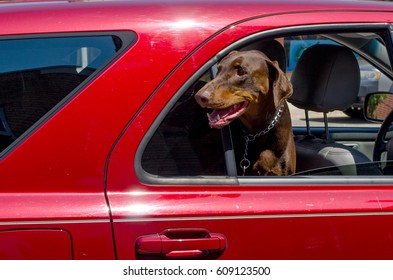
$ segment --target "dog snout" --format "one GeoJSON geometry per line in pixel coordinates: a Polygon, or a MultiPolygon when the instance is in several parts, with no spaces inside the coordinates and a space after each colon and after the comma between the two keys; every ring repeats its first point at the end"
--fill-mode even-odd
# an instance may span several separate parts
{"type": "Polygon", "coordinates": [[[206,90],[203,90],[196,93],[195,98],[197,102],[201,107],[206,107],[209,102],[211,98],[212,94],[210,91],[206,90]]]}

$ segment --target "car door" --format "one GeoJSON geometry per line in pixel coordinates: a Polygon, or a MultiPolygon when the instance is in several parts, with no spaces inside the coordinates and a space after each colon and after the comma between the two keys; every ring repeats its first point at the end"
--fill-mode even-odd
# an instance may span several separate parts
{"type": "Polygon", "coordinates": [[[102,137],[102,129],[95,130],[107,120],[102,114],[107,104],[99,101],[100,94],[106,95],[106,91],[101,91],[91,86],[93,78],[129,46],[133,39],[132,33],[111,32],[70,34],[58,32],[49,34],[28,34],[9,36],[0,36],[0,54],[2,62],[0,66],[0,186],[0,259],[111,259],[115,257],[110,220],[104,192],[103,173],[106,157],[105,146],[110,147],[115,139],[109,139],[117,134],[106,128],[106,136],[102,137]],[[116,46],[114,42],[122,42],[124,47],[116,46]],[[89,92],[94,94],[94,98],[89,98],[89,92]]]}
{"type": "Polygon", "coordinates": [[[243,45],[246,37],[256,33],[265,38],[283,36],[294,31],[301,34],[317,30],[343,30],[342,19],[355,30],[363,31],[372,28],[387,31],[385,23],[379,23],[381,18],[393,19],[392,13],[330,12],[276,15],[244,22],[218,34],[198,50],[175,71],[129,124],[111,153],[106,180],[118,258],[123,259],[179,258],[236,259],[390,259],[393,255],[393,218],[392,214],[393,192],[391,181],[382,176],[378,177],[335,176],[329,177],[243,177],[233,173],[232,154],[227,142],[227,131],[204,130],[196,120],[201,115],[192,97],[196,90],[214,75],[215,54],[220,58],[231,50],[243,45]],[[367,26],[367,22],[379,24],[367,26]]]}

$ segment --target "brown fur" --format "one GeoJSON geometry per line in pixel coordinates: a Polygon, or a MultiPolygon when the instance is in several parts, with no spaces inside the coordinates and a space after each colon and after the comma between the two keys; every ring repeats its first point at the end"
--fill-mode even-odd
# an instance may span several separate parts
{"type": "Polygon", "coordinates": [[[292,85],[280,68],[276,61],[272,62],[263,52],[253,51],[232,52],[219,63],[217,76],[198,91],[195,97],[199,105],[205,108],[215,109],[217,113],[212,113],[210,119],[210,126],[217,128],[221,128],[238,118],[241,122],[243,128],[238,130],[235,134],[240,134],[239,140],[234,140],[237,162],[243,158],[244,148],[244,131],[248,134],[256,134],[268,126],[280,105],[284,104],[284,110],[279,122],[266,134],[249,143],[248,158],[252,164],[246,173],[265,175],[275,175],[280,176],[289,175],[295,172],[296,156],[290,114],[286,101],[288,97],[292,95],[292,85]],[[242,110],[234,109],[228,118],[226,112],[233,109],[235,104],[240,104],[242,110]]]}

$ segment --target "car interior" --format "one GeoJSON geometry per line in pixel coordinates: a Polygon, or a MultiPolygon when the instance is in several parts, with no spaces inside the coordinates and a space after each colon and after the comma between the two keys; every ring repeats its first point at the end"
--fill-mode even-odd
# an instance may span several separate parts
{"type": "MultiPolygon", "coordinates": [[[[340,130],[329,128],[329,112],[343,111],[352,104],[358,95],[362,76],[357,60],[360,55],[376,64],[384,71],[391,71],[387,50],[380,35],[369,33],[350,33],[348,34],[326,34],[317,36],[323,38],[323,42],[308,47],[304,50],[291,74],[291,81],[294,86],[294,94],[288,101],[297,108],[305,110],[306,134],[295,133],[295,139],[297,154],[297,175],[311,174],[318,175],[343,175],[347,176],[372,175],[389,175],[380,163],[381,159],[375,161],[370,155],[375,152],[369,151],[377,137],[377,127],[368,126],[366,118],[362,118],[357,121],[364,123],[364,127],[360,127],[356,124],[349,122],[343,117],[345,127],[340,130]],[[319,133],[314,131],[310,127],[309,111],[320,112],[323,116],[323,129],[319,129],[319,133]],[[330,65],[334,60],[334,68],[330,65]]],[[[388,90],[391,79],[385,78],[389,81],[383,90],[388,90]]],[[[386,165],[386,158],[382,160],[386,165]]]]}

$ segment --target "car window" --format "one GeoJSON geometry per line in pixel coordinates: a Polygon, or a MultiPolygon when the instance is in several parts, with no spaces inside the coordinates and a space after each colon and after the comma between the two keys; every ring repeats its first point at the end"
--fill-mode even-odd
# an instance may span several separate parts
{"type": "MultiPolygon", "coordinates": [[[[347,82],[355,85],[357,89],[351,102],[344,105],[338,105],[339,108],[329,107],[325,115],[322,110],[314,110],[314,104],[309,108],[299,104],[293,96],[289,98],[288,106],[290,110],[293,132],[289,137],[294,137],[296,148],[296,173],[290,175],[299,177],[320,175],[349,176],[391,175],[385,157],[382,164],[373,162],[373,150],[375,140],[380,124],[369,122],[363,118],[363,105],[365,96],[371,92],[392,90],[392,81],[379,66],[390,68],[390,62],[384,42],[379,33],[332,33],[297,35],[259,41],[241,45],[237,50],[246,50],[255,49],[263,51],[267,56],[273,55],[289,80],[294,82],[294,90],[299,90],[294,77],[299,60],[307,49],[317,45],[331,45],[344,49],[352,55],[356,65],[355,69],[358,80],[352,80],[347,82]],[[284,63],[275,57],[274,51],[261,46],[270,46],[272,40],[281,44],[286,56],[284,63]],[[377,44],[374,48],[369,47],[377,44]]],[[[239,163],[250,153],[243,125],[237,120],[230,123],[230,133],[223,136],[223,129],[210,128],[207,115],[213,110],[200,107],[195,101],[194,95],[204,85],[214,77],[214,67],[183,94],[165,117],[153,135],[142,156],[142,168],[152,175],[177,177],[188,176],[237,176],[241,179],[245,173],[239,171],[239,163]],[[230,158],[224,156],[225,139],[229,136],[235,161],[228,165],[230,158]],[[238,171],[234,174],[227,170],[229,166],[235,166],[238,171]]],[[[341,78],[339,84],[332,78],[333,87],[345,87],[346,80],[341,78]]],[[[344,90],[341,96],[332,99],[346,99],[344,90]]],[[[319,61],[317,56],[313,61],[319,61]]],[[[315,83],[309,79],[308,83],[315,83]]],[[[325,55],[322,51],[320,57],[325,55]]]]}
{"type": "Polygon", "coordinates": [[[121,40],[115,36],[103,35],[101,36],[69,36],[61,37],[4,39],[0,40],[0,152],[5,149],[69,94],[96,70],[107,62],[121,48],[121,40]]]}

